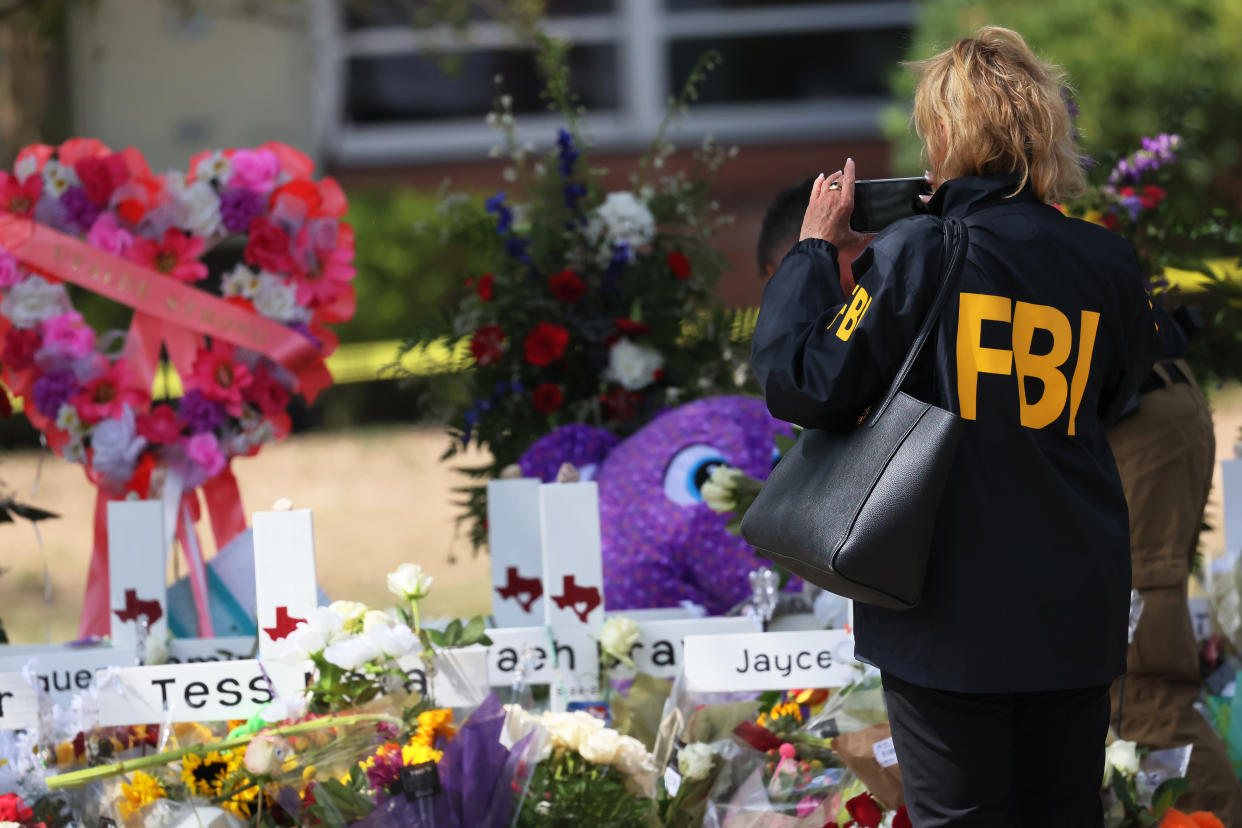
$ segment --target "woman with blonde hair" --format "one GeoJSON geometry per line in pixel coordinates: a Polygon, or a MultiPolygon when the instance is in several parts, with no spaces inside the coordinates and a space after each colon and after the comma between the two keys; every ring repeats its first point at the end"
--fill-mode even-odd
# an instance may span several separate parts
{"type": "Polygon", "coordinates": [[[1129,529],[1125,497],[1105,434],[1147,373],[1157,346],[1152,314],[1133,249],[1118,234],[1061,214],[1052,204],[1083,189],[1084,177],[1058,69],[1040,60],[1014,31],[991,27],[912,67],[919,76],[913,122],[924,143],[935,189],[926,214],[898,221],[868,244],[851,226],[855,164],[816,180],[799,241],[780,265],[765,291],[751,358],[773,415],[809,428],[850,428],[891,383],[932,305],[948,255],[943,228],[947,218],[961,219],[968,231],[962,268],[905,390],[961,417],[962,434],[940,505],[921,602],[905,612],[856,604],[856,655],[881,669],[909,813],[916,828],[939,826],[1098,826],[1110,684],[1125,669],[1130,583],[1129,529]],[[854,295],[846,299],[838,281],[837,253],[856,254],[854,295]]]}

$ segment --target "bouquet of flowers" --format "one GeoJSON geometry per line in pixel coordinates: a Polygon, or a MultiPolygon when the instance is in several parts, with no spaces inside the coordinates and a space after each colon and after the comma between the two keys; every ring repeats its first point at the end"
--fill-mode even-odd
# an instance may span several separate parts
{"type": "MultiPolygon", "coordinates": [[[[550,154],[541,158],[518,140],[509,95],[499,93],[488,121],[502,133],[506,184],[480,207],[469,200],[453,199],[444,204],[444,242],[484,252],[491,264],[486,272],[462,274],[470,289],[436,335],[468,341],[467,399],[452,413],[450,457],[471,444],[491,452],[490,464],[465,471],[480,479],[500,476],[538,438],[563,423],[588,422],[622,435],[634,431],[665,406],[706,395],[734,392],[747,382],[743,350],[734,346],[735,328],[716,302],[715,285],[725,263],[709,244],[715,230],[725,222],[709,194],[709,178],[732,153],[707,142],[693,156],[691,171],[664,172],[673,149],[664,136],[673,115],[682,110],[717,57],[709,53],[697,65],[626,189],[610,190],[604,184],[604,170],[590,167],[590,139],[569,86],[563,44],[542,37],[538,59],[547,79],[545,99],[566,118],[550,154]]],[[[486,541],[484,486],[464,489],[476,546],[486,541]]]]}

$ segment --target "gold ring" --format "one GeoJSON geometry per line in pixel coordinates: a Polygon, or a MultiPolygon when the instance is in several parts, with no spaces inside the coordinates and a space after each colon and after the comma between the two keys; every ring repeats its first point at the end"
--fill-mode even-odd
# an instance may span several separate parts
{"type": "Polygon", "coordinates": [[[841,190],[841,183],[838,181],[832,181],[828,186],[828,190],[841,190]]]}

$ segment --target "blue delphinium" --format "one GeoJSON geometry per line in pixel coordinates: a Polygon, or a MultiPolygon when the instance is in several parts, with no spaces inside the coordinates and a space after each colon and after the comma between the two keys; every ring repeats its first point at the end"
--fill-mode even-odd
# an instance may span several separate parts
{"type": "Polygon", "coordinates": [[[503,189],[485,201],[485,208],[486,212],[497,216],[496,232],[503,235],[509,233],[512,227],[513,216],[512,209],[505,204],[507,196],[503,189]]]}

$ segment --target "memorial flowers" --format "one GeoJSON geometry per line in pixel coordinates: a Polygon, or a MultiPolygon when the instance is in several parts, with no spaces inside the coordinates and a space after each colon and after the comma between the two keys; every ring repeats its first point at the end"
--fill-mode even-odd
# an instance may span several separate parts
{"type": "MultiPolygon", "coordinates": [[[[445,325],[427,334],[464,341],[468,350],[467,397],[451,414],[452,444],[446,457],[475,445],[490,452],[491,462],[468,472],[479,478],[496,477],[536,440],[555,427],[572,422],[593,423],[620,435],[630,434],[666,406],[698,397],[738,391],[742,348],[733,363],[721,358],[734,330],[715,299],[715,285],[725,263],[710,247],[713,235],[725,222],[709,192],[711,177],[731,153],[707,142],[678,173],[663,168],[673,150],[664,133],[718,58],[710,53],[696,67],[646,154],[622,186],[593,165],[590,133],[571,90],[563,45],[544,38],[539,46],[539,62],[546,78],[545,99],[565,122],[549,139],[550,149],[544,156],[518,139],[510,98],[499,90],[488,122],[497,126],[508,169],[504,186],[480,204],[454,196],[444,202],[441,221],[444,243],[486,253],[482,271],[460,274],[465,290],[445,325]]],[[[473,484],[462,491],[475,545],[485,541],[485,487],[473,484]]]]}

